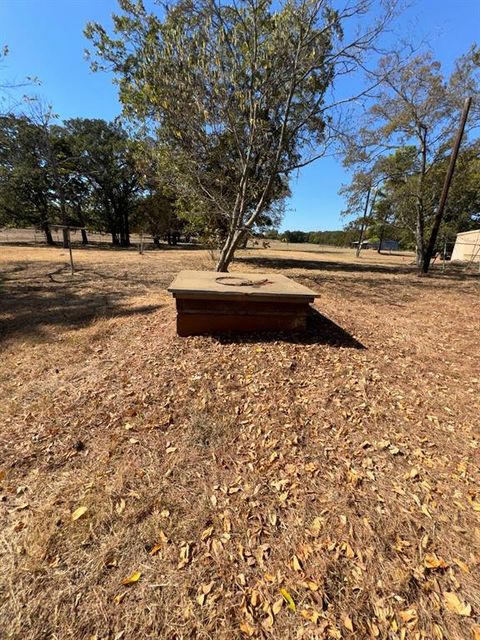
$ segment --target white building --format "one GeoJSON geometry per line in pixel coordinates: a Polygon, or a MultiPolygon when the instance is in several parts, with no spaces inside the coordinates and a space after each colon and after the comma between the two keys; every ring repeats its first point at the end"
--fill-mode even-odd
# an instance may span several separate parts
{"type": "Polygon", "coordinates": [[[480,262],[480,229],[459,233],[457,235],[454,248],[452,253],[451,260],[455,260],[465,262],[480,262]]]}

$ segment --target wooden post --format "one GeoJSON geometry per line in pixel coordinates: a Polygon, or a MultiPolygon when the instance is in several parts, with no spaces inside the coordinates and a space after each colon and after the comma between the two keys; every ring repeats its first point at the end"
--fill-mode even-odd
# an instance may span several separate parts
{"type": "Polygon", "coordinates": [[[74,266],[72,249],[71,244],[71,239],[70,228],[68,227],[67,226],[66,231],[70,258],[71,274],[73,277],[74,273],[74,266]]]}

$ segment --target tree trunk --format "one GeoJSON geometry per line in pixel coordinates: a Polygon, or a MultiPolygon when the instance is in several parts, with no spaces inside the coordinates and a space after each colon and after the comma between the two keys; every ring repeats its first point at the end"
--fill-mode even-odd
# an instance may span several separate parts
{"type": "Polygon", "coordinates": [[[48,222],[43,222],[42,225],[42,230],[44,231],[46,239],[47,244],[53,246],[54,244],[53,238],[51,232],[48,222]]]}
{"type": "Polygon", "coordinates": [[[247,230],[239,230],[229,233],[220,254],[220,256],[215,269],[218,272],[227,272],[230,264],[234,256],[235,251],[245,234],[247,230]]]}
{"type": "MultiPolygon", "coordinates": [[[[85,227],[85,220],[83,214],[82,207],[80,203],[77,203],[76,208],[78,220],[79,222],[81,227],[85,227]]],[[[86,230],[82,228],[81,230],[82,242],[83,246],[88,244],[88,239],[86,230]]]]}
{"type": "Polygon", "coordinates": [[[357,248],[356,253],[357,259],[360,255],[363,239],[366,224],[366,220],[368,212],[369,200],[370,200],[371,188],[369,188],[367,192],[366,203],[365,202],[364,214],[362,219],[359,239],[357,248]]]}
{"type": "MultiPolygon", "coordinates": [[[[60,200],[60,204],[62,225],[65,226],[68,224],[66,207],[65,198],[63,187],[59,183],[58,175],[56,179],[57,181],[58,189],[60,200]]],[[[69,233],[68,229],[64,228],[62,229],[63,241],[63,248],[68,248],[70,243],[69,240],[69,233]]]]}
{"type": "Polygon", "coordinates": [[[382,245],[384,237],[385,231],[385,227],[388,215],[388,211],[385,215],[383,220],[380,234],[379,245],[377,252],[379,254],[381,253],[382,245]]]}
{"type": "Polygon", "coordinates": [[[424,252],[424,226],[423,211],[417,206],[417,216],[415,233],[416,239],[416,265],[421,269],[423,268],[424,252]]]}
{"type": "Polygon", "coordinates": [[[123,217],[124,238],[124,242],[123,246],[126,247],[130,247],[131,245],[130,239],[129,222],[129,217],[128,210],[125,210],[122,217],[123,217]]]}
{"type": "Polygon", "coordinates": [[[417,210],[415,236],[416,234],[416,264],[419,269],[423,269],[425,249],[425,245],[424,234],[425,230],[423,198],[423,190],[426,171],[427,159],[427,148],[426,144],[427,134],[427,128],[422,128],[423,133],[421,139],[421,156],[422,160],[421,165],[421,169],[419,174],[416,199],[416,208],[417,210]]]}

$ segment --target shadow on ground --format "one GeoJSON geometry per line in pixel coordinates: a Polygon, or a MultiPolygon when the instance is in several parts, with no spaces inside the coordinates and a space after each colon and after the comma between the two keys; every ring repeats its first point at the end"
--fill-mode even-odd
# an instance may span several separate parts
{"type": "Polygon", "coordinates": [[[67,277],[68,267],[62,267],[52,272],[34,273],[25,265],[17,265],[7,274],[0,275],[0,342],[13,338],[36,337],[42,339],[50,339],[55,328],[72,330],[84,327],[101,318],[133,316],[154,312],[164,305],[130,306],[129,301],[132,295],[132,287],[128,287],[123,278],[112,278],[117,281],[106,286],[93,286],[88,276],[83,281],[71,280],[67,277]]]}
{"type": "Polygon", "coordinates": [[[364,345],[344,329],[328,318],[312,308],[307,321],[307,329],[302,332],[276,332],[222,333],[214,334],[214,338],[219,342],[223,344],[240,343],[270,343],[280,341],[289,343],[306,345],[311,344],[321,344],[336,347],[359,349],[366,349],[364,345]]]}
{"type": "MultiPolygon", "coordinates": [[[[311,260],[290,258],[263,256],[243,256],[235,259],[235,262],[264,269],[296,269],[313,270],[321,272],[373,273],[396,275],[409,274],[417,276],[418,272],[415,264],[407,264],[401,265],[397,264],[387,265],[383,264],[350,262],[317,260],[312,258],[311,260]]],[[[467,280],[478,277],[478,273],[465,272],[462,265],[448,265],[444,274],[439,266],[434,265],[429,275],[420,277],[420,281],[433,277],[457,280],[467,280]]]]}

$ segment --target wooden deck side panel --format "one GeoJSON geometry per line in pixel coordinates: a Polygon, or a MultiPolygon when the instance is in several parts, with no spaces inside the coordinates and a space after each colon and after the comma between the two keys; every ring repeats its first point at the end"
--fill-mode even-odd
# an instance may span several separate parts
{"type": "Polygon", "coordinates": [[[222,274],[211,272],[184,271],[180,273],[168,289],[176,299],[177,313],[177,334],[184,336],[231,331],[242,332],[269,331],[300,331],[305,329],[311,303],[318,294],[286,277],[278,274],[222,274]]]}

